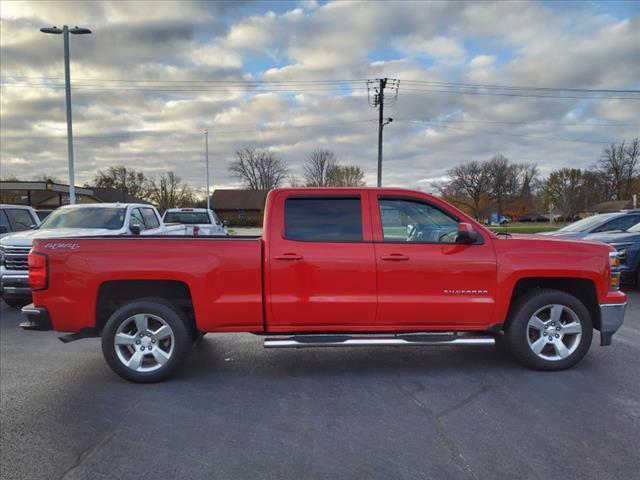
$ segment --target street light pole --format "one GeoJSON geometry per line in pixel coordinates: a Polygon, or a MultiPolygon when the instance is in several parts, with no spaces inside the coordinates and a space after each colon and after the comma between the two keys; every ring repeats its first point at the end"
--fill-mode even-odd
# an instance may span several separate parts
{"type": "Polygon", "coordinates": [[[44,33],[57,34],[63,34],[64,42],[64,55],[66,105],[67,133],[68,154],[69,196],[69,204],[76,204],[75,185],[74,163],[73,142],[72,121],[71,98],[70,75],[69,42],[69,34],[88,34],[92,33],[89,29],[76,27],[71,29],[65,24],[62,29],[57,27],[47,28],[41,28],[40,31],[44,33]]]}
{"type": "Polygon", "coordinates": [[[210,191],[209,184],[210,186],[209,179],[209,167],[208,144],[208,130],[204,130],[205,140],[205,154],[206,176],[206,193],[207,209],[210,210],[210,191]]]}

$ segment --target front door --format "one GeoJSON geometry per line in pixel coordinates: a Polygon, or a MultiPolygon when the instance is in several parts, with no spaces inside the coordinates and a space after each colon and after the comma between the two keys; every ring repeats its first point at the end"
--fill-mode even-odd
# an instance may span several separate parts
{"type": "Polygon", "coordinates": [[[394,325],[399,329],[417,330],[424,329],[444,330],[456,326],[470,327],[489,324],[493,313],[496,290],[496,263],[494,250],[489,238],[472,245],[455,244],[459,219],[443,207],[425,198],[384,196],[371,193],[373,226],[378,282],[378,308],[376,322],[382,329],[394,325]]]}
{"type": "Polygon", "coordinates": [[[267,259],[266,265],[268,309],[267,329],[271,332],[366,330],[375,328],[376,294],[376,270],[367,197],[360,194],[299,195],[282,192],[275,202],[275,212],[285,212],[274,217],[269,228],[269,251],[264,253],[267,259]]]}

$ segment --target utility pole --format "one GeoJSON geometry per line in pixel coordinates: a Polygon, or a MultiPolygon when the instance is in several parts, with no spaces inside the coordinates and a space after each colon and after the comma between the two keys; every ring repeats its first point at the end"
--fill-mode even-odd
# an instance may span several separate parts
{"type": "Polygon", "coordinates": [[[40,31],[44,33],[55,34],[63,34],[64,44],[64,58],[65,80],[66,106],[67,134],[68,153],[69,197],[69,204],[76,204],[75,185],[74,160],[72,122],[71,97],[70,76],[69,34],[90,34],[92,30],[77,27],[69,29],[68,25],[64,25],[62,29],[56,27],[48,28],[41,28],[40,31]]]}
{"type": "Polygon", "coordinates": [[[382,187],[382,166],[383,134],[383,128],[394,120],[390,117],[385,120],[384,115],[384,106],[386,101],[387,104],[394,103],[397,98],[399,84],[399,80],[385,78],[377,79],[378,86],[374,87],[374,81],[367,81],[369,103],[371,107],[378,108],[379,112],[378,135],[378,151],[377,174],[377,186],[382,187]],[[395,89],[395,93],[390,100],[386,100],[384,93],[385,88],[395,89]],[[373,87],[374,92],[373,99],[370,91],[373,87]]]}
{"type": "Polygon", "coordinates": [[[377,187],[382,187],[382,158],[383,136],[383,122],[384,100],[384,89],[386,86],[387,78],[383,78],[378,81],[380,81],[378,98],[379,112],[378,139],[378,153],[377,176],[377,187]]]}
{"type": "Polygon", "coordinates": [[[208,130],[204,129],[205,141],[205,154],[206,176],[206,193],[207,209],[210,210],[210,198],[209,167],[208,144],[208,130]]]}

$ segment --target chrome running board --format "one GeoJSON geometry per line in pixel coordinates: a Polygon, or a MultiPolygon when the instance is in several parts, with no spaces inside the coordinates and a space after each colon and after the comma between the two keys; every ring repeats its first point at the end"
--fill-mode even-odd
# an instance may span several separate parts
{"type": "Polygon", "coordinates": [[[460,345],[469,346],[490,346],[495,344],[495,338],[491,336],[443,334],[423,334],[417,335],[413,334],[388,336],[362,335],[358,336],[344,335],[328,335],[318,334],[316,335],[298,335],[283,337],[265,338],[264,343],[264,348],[300,348],[321,347],[396,346],[456,346],[460,345]]]}

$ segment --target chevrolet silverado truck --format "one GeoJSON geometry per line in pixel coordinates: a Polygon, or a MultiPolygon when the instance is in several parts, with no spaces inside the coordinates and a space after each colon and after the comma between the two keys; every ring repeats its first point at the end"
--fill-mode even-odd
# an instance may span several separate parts
{"type": "Polygon", "coordinates": [[[533,369],[558,370],[569,368],[582,359],[590,347],[594,329],[600,332],[601,345],[608,345],[624,318],[628,298],[619,289],[618,253],[608,245],[530,235],[497,236],[458,209],[431,195],[402,189],[372,188],[293,188],[270,191],[264,214],[264,231],[262,237],[101,237],[36,239],[28,258],[33,303],[22,310],[29,319],[20,326],[27,330],[53,330],[70,333],[60,338],[64,342],[100,335],[103,354],[110,367],[123,378],[137,382],[161,381],[173,374],[187,355],[193,342],[206,332],[246,332],[263,336],[265,348],[313,347],[494,345],[497,341],[507,347],[520,362],[533,369]]]}

